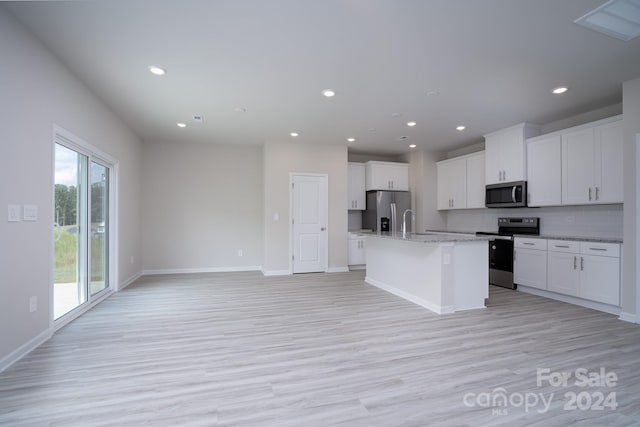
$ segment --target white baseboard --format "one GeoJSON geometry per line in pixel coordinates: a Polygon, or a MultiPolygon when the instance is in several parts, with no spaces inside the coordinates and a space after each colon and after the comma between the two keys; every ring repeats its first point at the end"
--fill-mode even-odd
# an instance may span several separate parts
{"type": "Polygon", "coordinates": [[[135,274],[123,282],[119,284],[117,291],[123,290],[124,289],[131,284],[141,277],[142,277],[143,273],[144,272],[140,271],[135,274]]]}
{"type": "Polygon", "coordinates": [[[346,267],[334,267],[328,268],[327,272],[330,273],[334,273],[349,272],[349,268],[345,266],[346,267]]]}
{"type": "Polygon", "coordinates": [[[289,275],[292,273],[288,270],[262,270],[262,274],[265,276],[280,276],[289,275]]]}
{"type": "Polygon", "coordinates": [[[368,277],[365,277],[365,282],[400,297],[416,304],[438,314],[446,314],[454,312],[454,306],[441,306],[430,302],[423,299],[407,293],[392,286],[368,277]]]}
{"type": "Polygon", "coordinates": [[[619,318],[620,320],[633,323],[639,323],[637,315],[629,313],[623,312],[621,312],[619,318]]]}
{"type": "Polygon", "coordinates": [[[517,290],[523,292],[556,300],[604,312],[615,315],[621,315],[621,311],[619,307],[593,301],[586,300],[572,296],[560,294],[553,292],[525,286],[521,285],[518,285],[517,290]]]}
{"type": "Polygon", "coordinates": [[[49,327],[44,331],[39,334],[0,360],[0,372],[2,372],[8,368],[12,365],[49,339],[50,339],[53,334],[53,328],[49,327]]]}
{"type": "Polygon", "coordinates": [[[156,275],[179,274],[206,273],[231,272],[256,271],[261,271],[261,266],[239,266],[237,267],[219,267],[199,268],[177,269],[166,269],[144,270],[142,274],[145,275],[156,275]]]}
{"type": "Polygon", "coordinates": [[[350,265],[349,267],[349,271],[362,270],[366,270],[367,268],[367,266],[363,264],[358,264],[360,265],[350,265]]]}

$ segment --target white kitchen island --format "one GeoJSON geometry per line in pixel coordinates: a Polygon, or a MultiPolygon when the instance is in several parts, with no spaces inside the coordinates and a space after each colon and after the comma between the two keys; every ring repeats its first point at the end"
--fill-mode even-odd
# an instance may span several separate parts
{"type": "Polygon", "coordinates": [[[367,234],[366,241],[367,249],[365,282],[406,299],[439,314],[450,313],[465,310],[484,308],[489,289],[488,272],[488,238],[469,235],[440,233],[418,234],[408,234],[404,239],[401,233],[392,233],[375,234],[367,234]]]}

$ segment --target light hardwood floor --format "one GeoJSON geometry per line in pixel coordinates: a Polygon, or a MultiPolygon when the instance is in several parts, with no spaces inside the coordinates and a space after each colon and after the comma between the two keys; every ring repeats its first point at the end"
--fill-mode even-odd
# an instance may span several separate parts
{"type": "Polygon", "coordinates": [[[254,272],[144,277],[59,331],[54,337],[0,375],[0,425],[104,426],[109,425],[296,426],[561,425],[640,425],[640,327],[599,312],[492,286],[488,308],[440,316],[363,282],[364,271],[345,273],[266,277],[254,272]],[[571,372],[584,367],[591,375],[603,368],[618,375],[615,387],[578,387],[573,376],[566,386],[537,385],[537,368],[571,372]],[[566,393],[576,392],[582,406],[599,393],[615,393],[616,410],[565,410],[566,393]],[[546,412],[542,402],[526,411],[518,399],[541,395],[552,403],[546,412]],[[502,387],[510,402],[500,408],[482,400],[500,393],[502,387]]]}

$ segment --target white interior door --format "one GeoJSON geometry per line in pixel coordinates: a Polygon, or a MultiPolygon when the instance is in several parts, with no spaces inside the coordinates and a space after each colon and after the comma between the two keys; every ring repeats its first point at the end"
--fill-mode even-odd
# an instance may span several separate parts
{"type": "Polygon", "coordinates": [[[326,272],[328,267],[328,177],[323,175],[292,174],[292,255],[293,259],[292,268],[293,273],[326,272]]]}

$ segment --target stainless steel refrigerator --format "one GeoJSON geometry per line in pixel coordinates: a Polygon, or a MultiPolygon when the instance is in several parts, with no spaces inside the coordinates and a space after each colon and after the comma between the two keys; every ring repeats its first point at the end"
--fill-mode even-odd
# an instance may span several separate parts
{"type": "MultiPolygon", "coordinates": [[[[411,209],[411,196],[409,191],[368,191],[366,194],[366,209],[362,215],[362,229],[370,229],[377,232],[381,229],[381,224],[387,220],[389,223],[389,231],[402,232],[402,216],[406,209],[411,209]],[[395,223],[393,216],[392,204],[395,204],[395,223]]],[[[412,212],[406,214],[407,228],[408,231],[414,232],[411,222],[412,216],[412,212]]]]}

